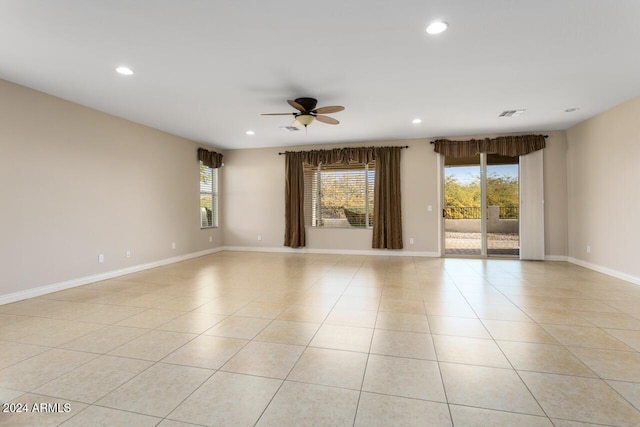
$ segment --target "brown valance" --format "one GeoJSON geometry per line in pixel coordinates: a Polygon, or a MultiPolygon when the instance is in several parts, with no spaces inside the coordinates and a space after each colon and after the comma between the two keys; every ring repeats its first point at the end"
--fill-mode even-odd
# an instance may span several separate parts
{"type": "Polygon", "coordinates": [[[219,153],[201,148],[198,148],[198,159],[206,166],[212,168],[218,168],[222,167],[223,163],[223,155],[219,153]]]}
{"type": "Polygon", "coordinates": [[[523,135],[521,136],[505,136],[494,138],[474,139],[463,141],[454,141],[441,139],[434,141],[434,151],[441,154],[452,157],[473,157],[481,153],[498,154],[504,156],[514,157],[528,154],[534,151],[544,149],[546,144],[544,135],[523,135]]]}
{"type": "Polygon", "coordinates": [[[350,162],[354,162],[366,164],[376,159],[376,147],[348,147],[346,148],[339,148],[324,150],[315,150],[296,152],[299,153],[304,163],[315,166],[317,166],[321,163],[326,165],[339,163],[347,165],[350,162]]]}

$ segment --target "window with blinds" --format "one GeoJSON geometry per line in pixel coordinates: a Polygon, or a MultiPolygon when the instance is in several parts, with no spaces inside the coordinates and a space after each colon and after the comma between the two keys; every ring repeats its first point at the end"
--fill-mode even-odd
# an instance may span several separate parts
{"type": "Polygon", "coordinates": [[[211,168],[204,165],[200,161],[200,218],[201,228],[218,227],[218,169],[211,168]]]}
{"type": "Polygon", "coordinates": [[[373,227],[373,211],[375,168],[375,161],[366,165],[361,163],[339,164],[312,166],[304,164],[304,182],[305,188],[304,203],[305,225],[315,227],[373,227]]]}

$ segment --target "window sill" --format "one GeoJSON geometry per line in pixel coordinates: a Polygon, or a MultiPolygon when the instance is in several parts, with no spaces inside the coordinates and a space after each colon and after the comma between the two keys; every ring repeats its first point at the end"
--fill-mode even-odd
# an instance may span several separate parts
{"type": "Polygon", "coordinates": [[[207,227],[200,227],[201,230],[207,230],[220,228],[217,226],[209,226],[207,227]]]}

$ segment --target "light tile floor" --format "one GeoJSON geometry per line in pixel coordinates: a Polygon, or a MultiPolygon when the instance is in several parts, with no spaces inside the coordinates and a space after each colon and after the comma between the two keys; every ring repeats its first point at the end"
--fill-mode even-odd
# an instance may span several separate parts
{"type": "Polygon", "coordinates": [[[640,425],[640,286],[565,263],[488,260],[223,252],[200,258],[1,306],[0,316],[0,426],[125,426],[302,426],[636,426],[640,425]]]}

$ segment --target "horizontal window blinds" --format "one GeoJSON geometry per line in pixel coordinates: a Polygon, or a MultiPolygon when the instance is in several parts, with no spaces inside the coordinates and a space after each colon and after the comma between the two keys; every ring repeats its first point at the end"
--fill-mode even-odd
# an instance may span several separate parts
{"type": "Polygon", "coordinates": [[[201,161],[200,166],[200,214],[201,228],[212,227],[218,227],[218,169],[205,166],[201,161]]]}
{"type": "Polygon", "coordinates": [[[305,225],[315,227],[371,227],[373,223],[373,206],[375,171],[375,161],[366,165],[353,162],[346,165],[339,163],[327,165],[312,166],[305,164],[304,169],[304,180],[305,190],[304,203],[305,225]]]}

